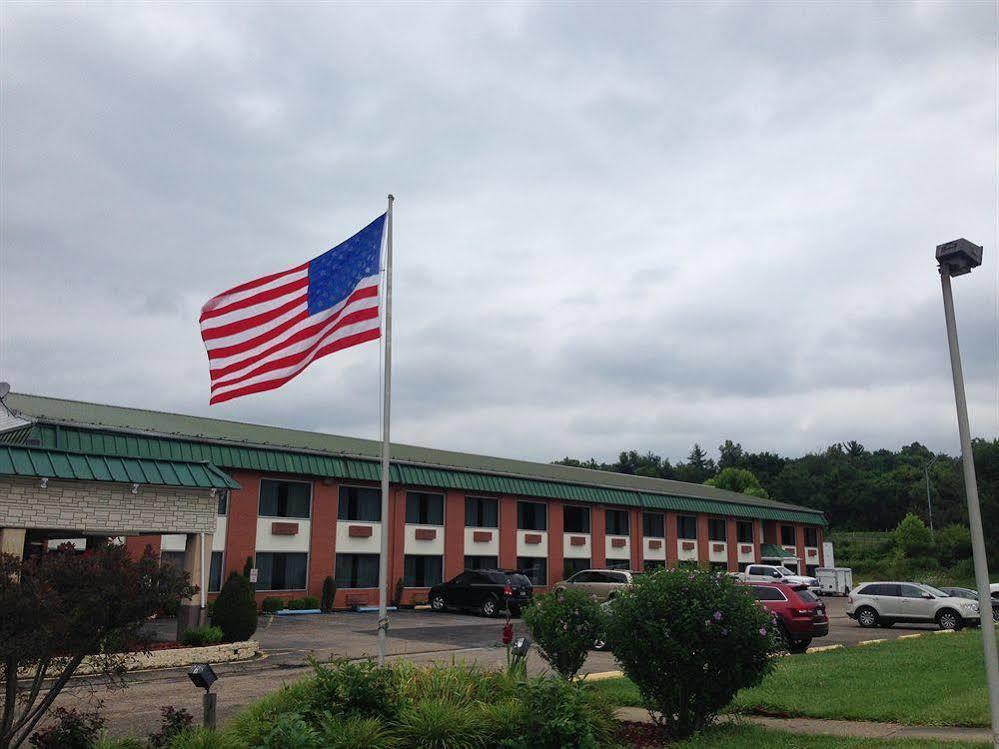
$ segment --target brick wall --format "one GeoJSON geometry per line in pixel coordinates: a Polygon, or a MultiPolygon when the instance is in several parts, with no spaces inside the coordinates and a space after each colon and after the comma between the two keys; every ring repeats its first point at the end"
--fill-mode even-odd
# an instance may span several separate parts
{"type": "Polygon", "coordinates": [[[67,481],[52,479],[43,490],[38,479],[0,476],[0,527],[10,527],[70,530],[89,533],[115,535],[135,535],[145,533],[214,533],[218,502],[208,489],[199,489],[140,486],[136,494],[131,494],[131,485],[106,482],[67,481]]]}

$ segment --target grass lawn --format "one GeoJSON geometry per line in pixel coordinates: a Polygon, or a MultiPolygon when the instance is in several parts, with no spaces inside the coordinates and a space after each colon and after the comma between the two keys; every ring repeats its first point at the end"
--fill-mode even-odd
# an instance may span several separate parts
{"type": "MultiPolygon", "coordinates": [[[[684,743],[667,745],[672,749],[730,749],[750,747],[757,749],[926,749],[941,747],[941,743],[932,741],[897,739],[861,739],[826,736],[798,735],[780,731],[773,731],[754,726],[720,726],[704,732],[699,736],[684,743]]],[[[948,749],[983,749],[988,747],[988,743],[948,742],[942,746],[948,749]]]]}
{"type": "MultiPolygon", "coordinates": [[[[781,658],[774,671],[759,687],[739,692],[730,709],[739,712],[758,712],[820,718],[893,722],[910,725],[947,725],[985,727],[989,725],[988,700],[980,631],[967,630],[958,634],[938,635],[929,634],[919,638],[798,656],[781,658]]],[[[624,706],[641,706],[640,696],[634,685],[625,678],[593,682],[593,687],[611,703],[624,706]]]]}

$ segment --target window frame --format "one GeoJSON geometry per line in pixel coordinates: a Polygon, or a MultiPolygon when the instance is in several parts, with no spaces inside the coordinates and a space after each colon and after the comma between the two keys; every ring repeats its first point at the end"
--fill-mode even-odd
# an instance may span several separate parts
{"type": "Polygon", "coordinates": [[[465,495],[465,514],[464,527],[469,528],[486,528],[499,529],[499,499],[494,497],[471,495],[465,495]],[[494,525],[486,525],[481,523],[481,507],[484,502],[492,502],[495,508],[495,516],[496,520],[494,525]],[[469,512],[470,502],[476,503],[479,522],[478,524],[469,524],[469,512]]]}
{"type": "MultiPolygon", "coordinates": [[[[445,493],[437,492],[407,491],[405,498],[405,524],[409,525],[439,527],[443,527],[445,523],[446,497],[445,493]],[[419,497],[425,500],[431,498],[435,497],[440,499],[440,522],[436,523],[429,520],[425,522],[421,521],[410,521],[410,501],[411,497],[419,497]]],[[[425,506],[417,509],[427,509],[426,515],[429,519],[430,513],[430,503],[426,502],[425,506]]]]}
{"type": "Polygon", "coordinates": [[[259,483],[258,490],[257,518],[273,518],[292,521],[311,520],[314,491],[314,482],[308,481],[262,476],[259,483]],[[261,513],[260,509],[263,493],[264,482],[292,484],[303,484],[309,487],[308,496],[308,514],[304,516],[274,515],[261,513]]]}
{"type": "Polygon", "coordinates": [[[736,521],[736,532],[737,543],[751,544],[755,543],[755,530],[753,522],[741,521],[736,521]],[[743,538],[742,530],[748,527],[749,531],[748,538],[743,538]]]}
{"type": "Polygon", "coordinates": [[[224,550],[212,550],[209,559],[209,573],[208,578],[207,593],[219,593],[224,582],[225,570],[225,554],[224,550]],[[219,555],[219,567],[218,586],[214,587],[212,571],[216,554],[219,555]]]}
{"type": "Polygon", "coordinates": [[[797,546],[797,536],[795,527],[792,525],[781,525],[780,528],[781,546],[797,546]],[[785,541],[784,532],[786,530],[790,530],[792,539],[790,542],[785,541]]]}
{"type": "MultiPolygon", "coordinates": [[[[549,526],[548,517],[549,507],[548,503],[531,500],[517,500],[517,531],[542,532],[547,532],[549,526]],[[545,509],[542,515],[544,519],[543,528],[526,528],[521,526],[521,505],[526,505],[528,504],[539,505],[545,509]]],[[[529,558],[536,558],[534,557],[526,557],[529,558]]]]}
{"type": "Polygon", "coordinates": [[[591,569],[591,558],[581,558],[563,557],[563,571],[564,579],[568,579],[585,571],[591,569]],[[580,565],[580,568],[569,574],[565,574],[569,566],[575,566],[578,563],[585,563],[585,566],[580,565]]]}
{"type": "Polygon", "coordinates": [[[342,585],[338,575],[339,561],[340,557],[375,557],[376,563],[380,554],[374,553],[344,552],[336,552],[334,559],[334,576],[338,589],[345,590],[376,590],[379,586],[379,574],[378,565],[376,564],[375,580],[374,585],[368,586],[356,586],[342,585]]]}
{"type": "MultiPolygon", "coordinates": [[[[444,577],[444,559],[443,555],[404,554],[403,563],[403,587],[407,589],[417,589],[430,588],[445,582],[444,577]],[[438,560],[440,565],[439,574],[437,582],[433,582],[422,584],[410,584],[408,565],[409,560],[419,560],[424,561],[428,559],[433,559],[438,560]]],[[[424,569],[424,578],[426,578],[426,569],[424,569]]]]}
{"type": "Polygon", "coordinates": [[[813,527],[804,527],[804,546],[812,548],[818,548],[818,529],[813,527]]]}
{"type": "Polygon", "coordinates": [[[499,560],[497,555],[487,555],[465,554],[463,560],[464,566],[463,571],[476,571],[484,569],[489,569],[491,570],[498,569],[499,565],[499,560]],[[491,566],[470,567],[468,564],[468,559],[489,559],[494,560],[495,564],[491,566]]]}
{"type": "MultiPolygon", "coordinates": [[[[258,571],[258,576],[260,567],[258,557],[262,554],[289,556],[288,555],[305,555],[304,578],[304,585],[301,587],[271,588],[255,587],[256,592],[280,592],[278,593],[291,592],[306,591],[308,586],[309,574],[309,567],[311,559],[311,555],[309,551],[283,551],[255,550],[253,559],[254,566],[258,571]]],[[[271,578],[273,578],[273,566],[271,578]]]]}
{"type": "Polygon", "coordinates": [[[631,513],[627,510],[616,508],[605,508],[605,535],[612,536],[617,536],[630,537],[631,528],[630,523],[631,513]],[[614,513],[614,517],[623,517],[625,521],[625,530],[623,533],[618,531],[613,532],[610,530],[608,520],[612,513],[614,513]]]}
{"type": "Polygon", "coordinates": [[[693,541],[697,541],[698,531],[697,515],[677,515],[677,538],[680,540],[693,541]],[[692,520],[693,535],[691,536],[684,535],[684,520],[692,520]]]}
{"type": "Polygon", "coordinates": [[[577,534],[592,534],[592,508],[584,505],[571,504],[563,505],[563,532],[577,534]],[[567,516],[566,511],[568,510],[584,512],[586,520],[585,525],[585,530],[575,530],[569,529],[566,525],[567,516]]]}
{"type": "Polygon", "coordinates": [[[713,518],[708,518],[708,540],[714,542],[719,542],[728,543],[728,524],[726,520],[722,518],[713,518]],[[716,537],[715,529],[720,526],[721,530],[721,537],[716,537]]]}
{"type": "MultiPolygon", "coordinates": [[[[380,495],[380,488],[355,484],[340,484],[338,488],[337,522],[368,523],[382,523],[381,513],[382,509],[381,505],[380,496],[377,505],[379,519],[375,520],[365,520],[348,518],[341,514],[341,503],[343,499],[341,492],[346,489],[360,489],[377,492],[380,495]]],[[[349,497],[348,499],[348,510],[349,508],[349,497]]]]}
{"type": "Polygon", "coordinates": [[[548,567],[548,559],[546,556],[540,557],[521,557],[517,556],[517,569],[520,574],[523,574],[531,581],[532,587],[544,587],[548,585],[549,574],[548,567]],[[524,572],[520,571],[528,569],[522,564],[522,560],[534,560],[542,563],[544,571],[544,580],[541,582],[537,582],[524,572]]]}
{"type": "Polygon", "coordinates": [[[655,512],[643,511],[642,518],[643,538],[655,538],[657,539],[666,537],[666,517],[664,512],[655,512]],[[648,522],[650,519],[659,521],[662,526],[662,531],[661,535],[649,530],[650,523],[648,522]]]}

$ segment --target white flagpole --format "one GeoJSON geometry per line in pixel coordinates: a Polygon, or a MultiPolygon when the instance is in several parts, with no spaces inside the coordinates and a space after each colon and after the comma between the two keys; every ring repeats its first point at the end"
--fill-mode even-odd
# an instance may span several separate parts
{"type": "Polygon", "coordinates": [[[391,388],[391,322],[393,202],[395,198],[390,194],[388,198],[388,206],[386,214],[386,264],[384,320],[384,374],[381,471],[381,523],[379,569],[379,614],[377,636],[379,665],[384,664],[386,653],[388,627],[387,600],[389,537],[390,526],[389,517],[390,416],[391,388]]]}

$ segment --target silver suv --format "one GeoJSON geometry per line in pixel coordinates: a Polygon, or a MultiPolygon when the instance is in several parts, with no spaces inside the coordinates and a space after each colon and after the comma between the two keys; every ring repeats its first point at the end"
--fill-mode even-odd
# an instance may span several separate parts
{"type": "Polygon", "coordinates": [[[582,590],[587,593],[596,601],[603,602],[612,598],[622,589],[632,583],[634,577],[643,573],[624,570],[600,569],[588,569],[576,573],[566,580],[556,584],[555,589],[570,589],[582,590]]]}
{"type": "Polygon", "coordinates": [[[849,617],[857,620],[861,627],[889,627],[898,622],[923,623],[935,622],[940,629],[957,630],[968,624],[976,625],[980,623],[980,610],[977,602],[954,597],[930,585],[904,582],[871,582],[857,587],[849,595],[845,612],[849,617]]]}

